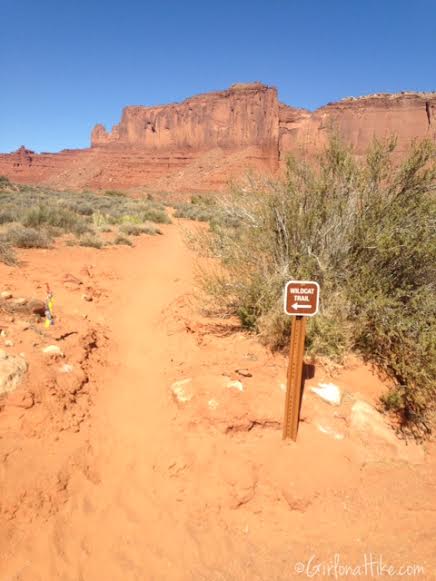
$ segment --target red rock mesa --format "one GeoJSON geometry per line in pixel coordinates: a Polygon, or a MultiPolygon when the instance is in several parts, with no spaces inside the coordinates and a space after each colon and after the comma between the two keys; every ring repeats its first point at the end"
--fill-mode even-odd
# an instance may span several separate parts
{"type": "Polygon", "coordinates": [[[89,189],[129,189],[141,187],[154,191],[183,192],[203,192],[223,189],[231,179],[251,168],[262,171],[276,172],[289,153],[310,157],[324,145],[332,129],[353,146],[357,155],[362,154],[373,136],[382,137],[394,134],[398,137],[398,152],[403,152],[413,138],[429,137],[436,140],[436,93],[420,93],[380,94],[357,98],[347,98],[312,112],[279,103],[276,89],[260,83],[234,85],[228,90],[195,96],[180,103],[160,106],[129,106],[124,109],[120,123],[108,131],[99,123],[92,131],[90,148],[37,154],[23,147],[13,153],[0,155],[0,175],[5,175],[15,182],[46,185],[54,188],[89,189]]]}

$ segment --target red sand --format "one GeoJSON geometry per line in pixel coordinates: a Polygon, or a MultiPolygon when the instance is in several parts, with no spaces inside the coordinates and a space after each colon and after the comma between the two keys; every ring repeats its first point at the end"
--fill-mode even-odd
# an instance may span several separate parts
{"type": "MultiPolygon", "coordinates": [[[[51,338],[40,335],[41,328],[20,331],[2,316],[14,345],[9,352],[24,352],[30,364],[27,380],[0,407],[0,579],[6,581],[131,581],[135,580],[178,581],[281,581],[304,578],[335,579],[324,568],[314,575],[314,564],[338,559],[341,564],[356,567],[372,557],[395,567],[417,564],[425,569],[418,579],[434,579],[435,465],[427,444],[426,454],[411,445],[409,460],[396,461],[371,441],[359,442],[351,434],[338,441],[316,428],[319,418],[338,432],[348,430],[347,421],[306,390],[297,444],[280,440],[284,394],[279,385],[285,381],[286,359],[271,355],[253,338],[232,330],[231,324],[201,318],[193,296],[193,257],[182,242],[178,225],[164,227],[165,236],[137,239],[135,249],[115,247],[100,251],[59,246],[55,250],[22,252],[26,264],[19,270],[0,265],[2,288],[10,288],[16,296],[44,297],[43,282],[50,281],[56,296],[57,326],[49,331],[51,338]],[[186,404],[176,404],[169,391],[172,382],[191,377],[197,394],[186,404]],[[48,363],[40,351],[57,336],[66,358],[48,363]],[[243,383],[245,392],[217,387],[223,375],[243,383]],[[73,381],[57,371],[66,362],[84,374],[73,381]],[[66,273],[78,277],[84,285],[64,284],[66,273]],[[299,574],[297,562],[307,563],[313,555],[310,567],[299,574]],[[237,369],[247,369],[252,377],[239,376],[237,369]],[[81,299],[85,292],[94,296],[91,303],[81,299]],[[369,460],[368,451],[378,453],[377,461],[369,460]],[[209,398],[216,392],[217,410],[209,398]]],[[[384,385],[358,360],[333,380],[350,393],[359,392],[366,401],[375,402],[384,385]]],[[[320,368],[308,385],[332,378],[320,368]]],[[[368,569],[360,578],[379,578],[368,569]]]]}

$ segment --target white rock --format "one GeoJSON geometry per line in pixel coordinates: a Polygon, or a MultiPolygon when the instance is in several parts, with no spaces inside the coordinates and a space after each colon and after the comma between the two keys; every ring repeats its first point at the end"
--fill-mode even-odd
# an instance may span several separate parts
{"type": "Polygon", "coordinates": [[[424,448],[412,442],[407,445],[397,437],[394,431],[386,422],[384,416],[369,404],[361,400],[357,400],[353,405],[351,409],[349,435],[360,440],[364,447],[366,460],[378,460],[395,459],[403,460],[415,464],[423,462],[425,457],[424,448]]]}
{"type": "Polygon", "coordinates": [[[324,384],[323,383],[315,387],[311,387],[310,390],[321,398],[329,404],[338,406],[341,403],[342,395],[339,387],[332,383],[328,384],[324,384]]]}
{"type": "Polygon", "coordinates": [[[74,369],[73,365],[69,364],[63,364],[59,370],[62,373],[71,373],[73,370],[74,369]]]}
{"type": "Polygon", "coordinates": [[[5,340],[4,343],[6,347],[12,347],[14,344],[12,340],[5,340]]]}
{"type": "Polygon", "coordinates": [[[4,360],[8,358],[8,355],[5,350],[1,349],[0,350],[0,360],[4,360]]]}
{"type": "Polygon", "coordinates": [[[219,403],[218,401],[214,399],[210,399],[208,402],[208,407],[213,410],[217,409],[219,405],[219,403]]]}
{"type": "Polygon", "coordinates": [[[6,299],[11,299],[13,295],[12,294],[10,291],[4,291],[0,293],[0,297],[3,299],[8,300],[6,299]]]}
{"type": "Polygon", "coordinates": [[[13,356],[3,355],[0,359],[0,394],[10,392],[14,390],[20,382],[27,369],[27,362],[22,358],[13,356]]]}
{"type": "Polygon", "coordinates": [[[171,385],[171,390],[173,395],[178,402],[182,403],[186,403],[192,399],[193,395],[191,387],[192,383],[191,377],[186,379],[177,381],[171,385]]]}
{"type": "Polygon", "coordinates": [[[341,433],[337,432],[328,426],[325,426],[320,424],[316,424],[316,426],[320,432],[321,432],[332,437],[337,440],[343,440],[345,436],[341,433]]]}
{"type": "Polygon", "coordinates": [[[42,349],[42,352],[47,355],[53,356],[57,355],[63,357],[64,355],[62,351],[59,346],[55,345],[50,345],[42,349]]]}
{"type": "Polygon", "coordinates": [[[13,300],[13,303],[18,306],[22,306],[28,303],[26,298],[17,298],[13,300]]]}
{"type": "Polygon", "coordinates": [[[282,392],[286,392],[286,384],[284,383],[279,383],[279,388],[282,392]]]}
{"type": "Polygon", "coordinates": [[[226,386],[227,388],[231,388],[236,389],[242,392],[244,389],[242,382],[238,381],[239,380],[235,380],[227,383],[226,386]]]}

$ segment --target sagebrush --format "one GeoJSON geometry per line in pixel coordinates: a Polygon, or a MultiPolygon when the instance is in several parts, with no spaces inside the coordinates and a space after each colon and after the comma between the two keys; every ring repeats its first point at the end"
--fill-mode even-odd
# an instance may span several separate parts
{"type": "Polygon", "coordinates": [[[379,366],[394,382],[394,389],[383,399],[386,406],[401,413],[404,424],[429,431],[429,419],[433,412],[436,381],[436,356],[435,291],[436,269],[435,146],[431,141],[413,142],[404,163],[396,163],[396,140],[374,141],[364,159],[360,159],[334,137],[315,163],[289,159],[285,178],[280,180],[251,180],[243,187],[235,188],[220,200],[221,215],[227,216],[227,220],[215,220],[207,233],[200,234],[197,243],[200,250],[220,259],[222,266],[202,273],[203,285],[225,315],[237,315],[244,326],[255,330],[275,349],[288,344],[290,325],[283,312],[282,295],[285,282],[291,279],[318,280],[322,288],[320,314],[309,321],[307,349],[315,355],[325,355],[339,359],[351,349],[356,349],[379,366]]]}

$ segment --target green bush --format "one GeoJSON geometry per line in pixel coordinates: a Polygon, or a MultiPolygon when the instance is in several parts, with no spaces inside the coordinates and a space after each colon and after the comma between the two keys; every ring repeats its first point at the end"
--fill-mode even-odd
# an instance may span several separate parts
{"type": "Polygon", "coordinates": [[[104,246],[104,242],[98,236],[90,234],[84,236],[79,239],[79,245],[83,247],[90,247],[98,249],[100,249],[104,246]]]}
{"type": "Polygon", "coordinates": [[[131,240],[127,237],[126,236],[118,235],[114,240],[113,244],[114,243],[116,245],[122,245],[133,246],[133,244],[131,240]]]}
{"type": "Polygon", "coordinates": [[[121,233],[131,236],[139,236],[139,235],[144,233],[145,229],[143,226],[137,224],[129,223],[125,223],[120,226],[119,229],[121,233]]]}
{"type": "Polygon", "coordinates": [[[6,233],[6,237],[13,246],[26,249],[31,248],[49,248],[51,245],[51,239],[46,232],[32,228],[24,227],[20,225],[9,229],[6,233]]]}
{"type": "Polygon", "coordinates": [[[307,350],[339,359],[350,349],[355,349],[374,362],[393,380],[395,386],[385,399],[386,406],[400,413],[405,425],[428,431],[428,418],[433,414],[436,379],[436,325],[435,321],[436,241],[436,213],[434,192],[436,188],[435,147],[429,140],[413,144],[406,160],[399,165],[395,163],[395,139],[372,143],[364,160],[359,161],[336,138],[332,140],[316,164],[311,165],[294,159],[289,160],[284,180],[252,182],[250,187],[236,189],[219,203],[228,219],[214,222],[208,232],[199,233],[196,243],[200,250],[220,259],[224,268],[203,274],[203,285],[226,314],[236,314],[245,326],[258,332],[274,349],[288,344],[290,325],[283,312],[282,295],[285,282],[291,279],[315,279],[321,284],[321,313],[308,321],[307,350]]]}
{"type": "Polygon", "coordinates": [[[89,227],[81,217],[71,210],[65,207],[45,204],[40,203],[37,207],[29,209],[22,218],[22,224],[29,227],[38,228],[45,225],[59,228],[65,232],[71,232],[77,234],[82,234],[89,230],[89,227]]]}
{"type": "Polygon", "coordinates": [[[150,206],[141,214],[142,221],[145,222],[147,221],[162,224],[171,224],[171,219],[163,208],[150,206]]]}
{"type": "Polygon", "coordinates": [[[17,261],[15,253],[9,242],[4,239],[4,237],[0,237],[0,262],[10,266],[16,265],[17,261]]]}

